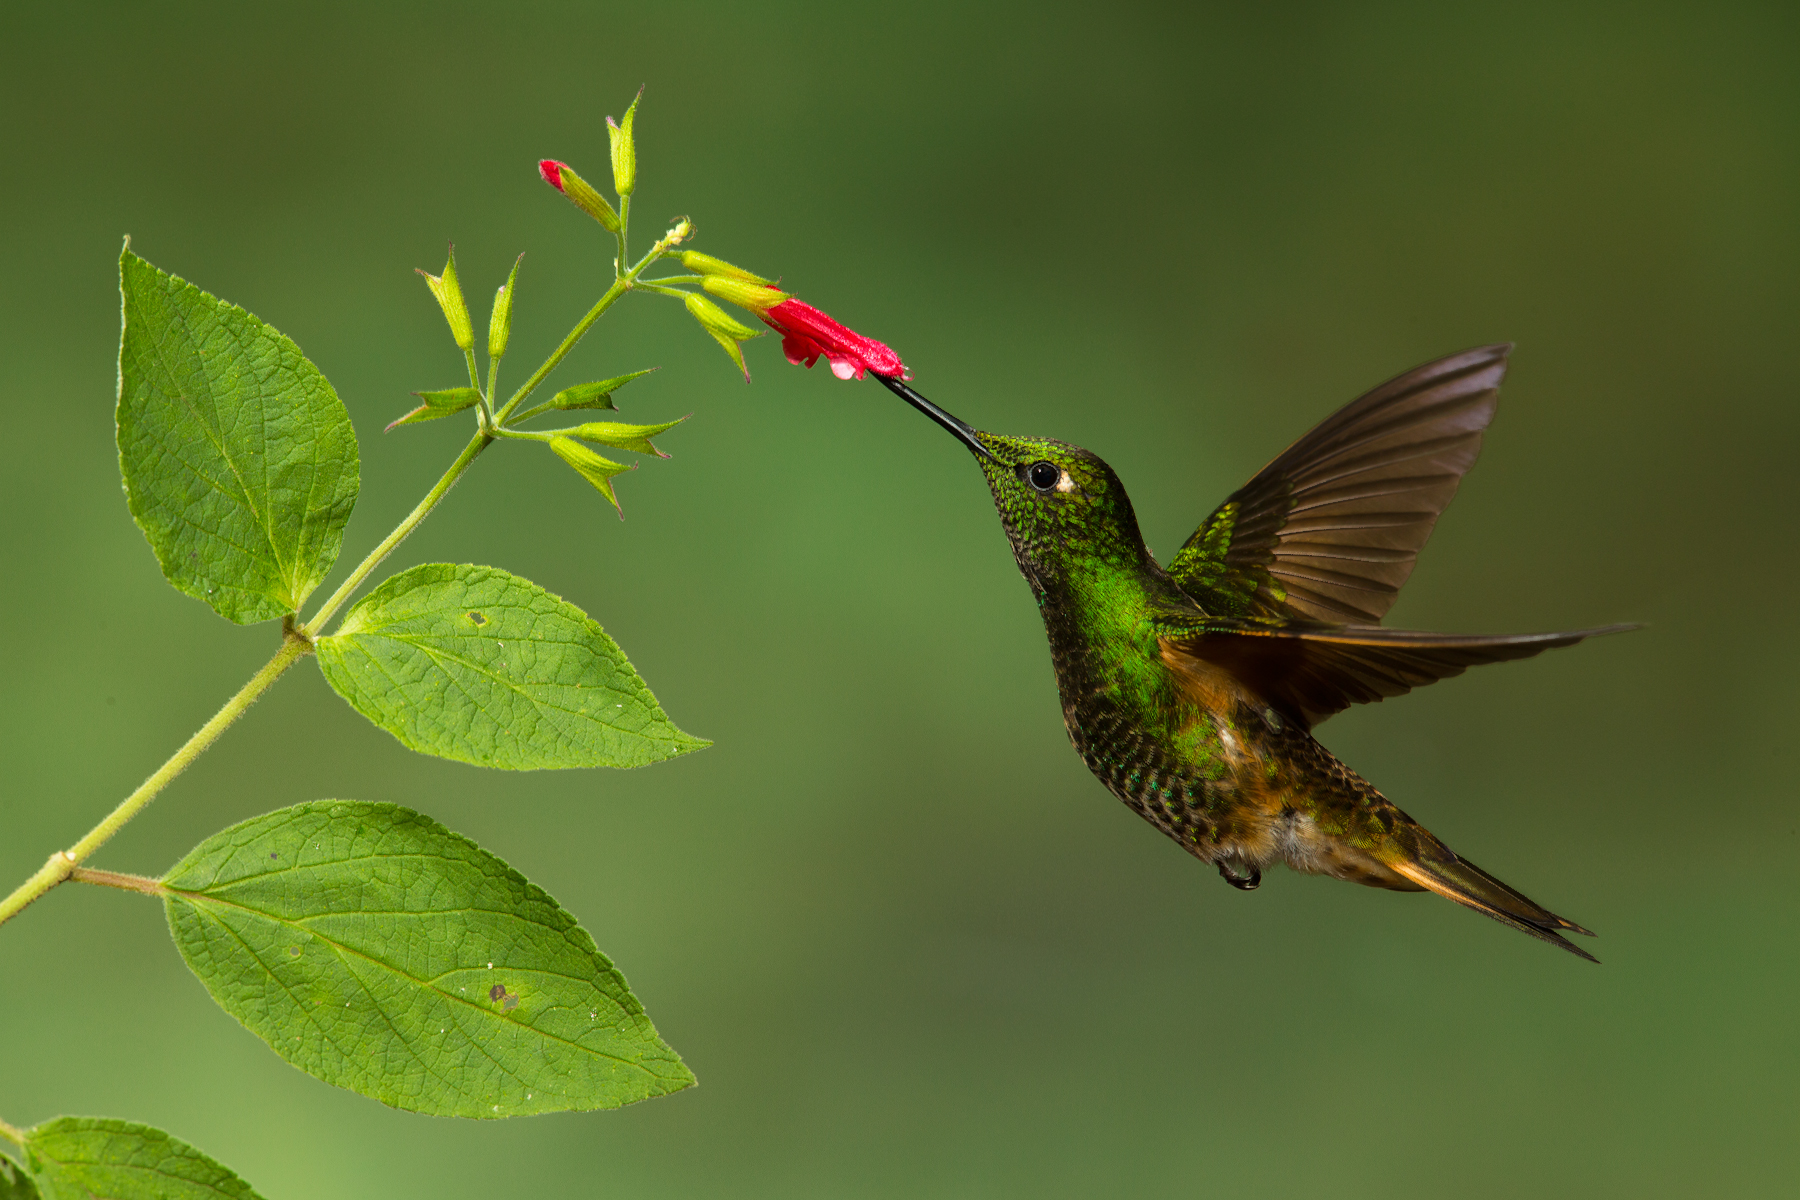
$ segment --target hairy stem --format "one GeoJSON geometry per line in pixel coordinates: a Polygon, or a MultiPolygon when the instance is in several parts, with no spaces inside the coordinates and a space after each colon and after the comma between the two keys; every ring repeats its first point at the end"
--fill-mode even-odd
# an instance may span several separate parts
{"type": "Polygon", "coordinates": [[[279,651],[204,725],[179,750],[105,818],[71,848],[52,854],[46,864],[0,903],[0,924],[4,924],[21,910],[73,875],[80,864],[108,841],[248,709],[261,694],[310,648],[310,641],[298,630],[289,630],[279,651]]]}
{"type": "Polygon", "coordinates": [[[0,1119],[0,1137],[5,1137],[24,1150],[26,1144],[24,1132],[0,1119]]]}
{"type": "Polygon", "coordinates": [[[477,392],[482,427],[490,423],[491,413],[486,396],[483,392],[476,359],[473,348],[464,349],[464,354],[472,388],[477,392]]]}
{"type": "Polygon", "coordinates": [[[503,423],[516,407],[526,399],[575,347],[588,330],[631,286],[631,277],[627,275],[618,278],[545,361],[513,395],[495,416],[496,421],[503,423]]]}
{"type": "Polygon", "coordinates": [[[70,874],[71,881],[128,890],[159,897],[166,894],[167,890],[159,880],[144,876],[85,868],[76,868],[70,874]]]}
{"type": "Polygon", "coordinates": [[[301,626],[299,632],[309,639],[318,636],[328,621],[367,577],[431,512],[474,460],[495,439],[484,431],[476,435],[440,479],[414,509],[357,567],[307,623],[301,626]]]}

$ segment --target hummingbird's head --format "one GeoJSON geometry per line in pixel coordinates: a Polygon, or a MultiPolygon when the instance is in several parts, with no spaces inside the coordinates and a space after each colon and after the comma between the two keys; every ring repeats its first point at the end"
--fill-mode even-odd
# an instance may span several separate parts
{"type": "Polygon", "coordinates": [[[1003,436],[977,431],[927,400],[898,379],[879,377],[888,387],[964,443],[975,455],[987,481],[1019,566],[1041,599],[1059,593],[1072,576],[1095,571],[1142,570],[1150,563],[1129,498],[1119,478],[1103,460],[1085,449],[1052,439],[1003,436]]]}

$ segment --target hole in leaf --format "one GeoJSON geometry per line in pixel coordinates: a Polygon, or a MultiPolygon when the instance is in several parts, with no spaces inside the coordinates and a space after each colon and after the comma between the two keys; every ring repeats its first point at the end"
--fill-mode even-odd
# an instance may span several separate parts
{"type": "Polygon", "coordinates": [[[478,611],[469,611],[468,618],[475,626],[482,626],[489,622],[487,617],[482,613],[478,611]]]}

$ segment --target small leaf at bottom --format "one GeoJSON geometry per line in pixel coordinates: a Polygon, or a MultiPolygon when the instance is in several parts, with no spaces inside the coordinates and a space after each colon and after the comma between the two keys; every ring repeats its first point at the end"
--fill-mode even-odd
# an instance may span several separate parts
{"type": "MultiPolygon", "coordinates": [[[[45,1200],[262,1200],[242,1178],[201,1151],[159,1129],[132,1122],[107,1118],[61,1117],[28,1130],[26,1154],[38,1192],[16,1192],[20,1196],[40,1195],[45,1200]]],[[[0,1198],[9,1195],[0,1181],[0,1198]]]]}
{"type": "Polygon", "coordinates": [[[568,912],[500,859],[417,812],[389,804],[318,800],[254,818],[211,837],[178,863],[164,879],[169,926],[185,961],[221,1005],[285,1059],[311,1075],[398,1108],[430,1114],[483,1118],[614,1107],[686,1088],[695,1081],[676,1053],[661,1040],[622,976],[568,912]]]}

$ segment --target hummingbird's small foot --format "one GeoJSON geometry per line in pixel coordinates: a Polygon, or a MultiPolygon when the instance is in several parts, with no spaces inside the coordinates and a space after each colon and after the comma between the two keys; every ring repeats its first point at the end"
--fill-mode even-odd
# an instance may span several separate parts
{"type": "Polygon", "coordinates": [[[1235,875],[1225,862],[1218,862],[1217,868],[1222,878],[1233,887],[1243,891],[1251,891],[1259,887],[1261,880],[1261,870],[1254,866],[1246,866],[1247,875],[1235,875]]]}

